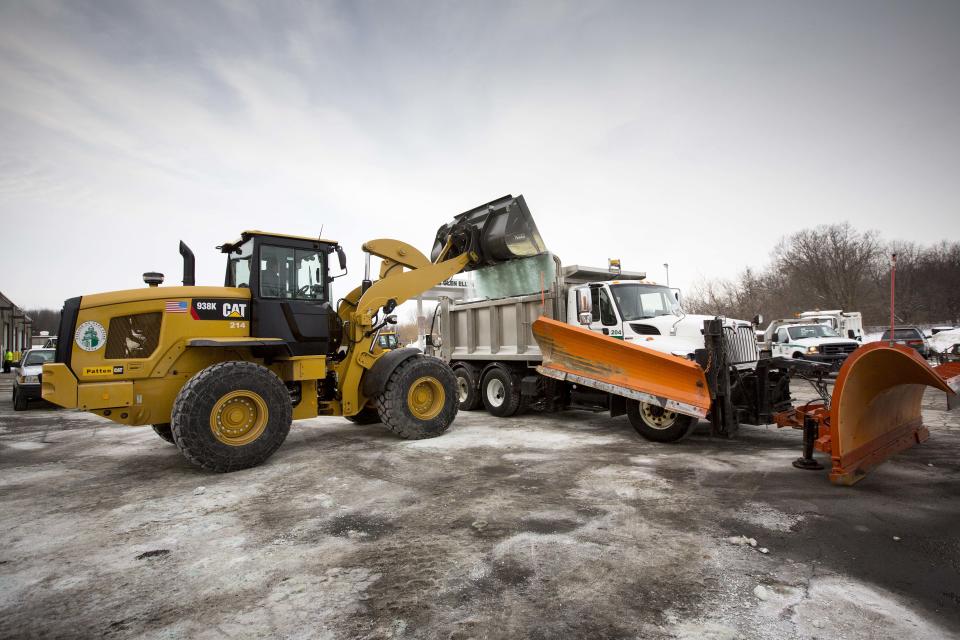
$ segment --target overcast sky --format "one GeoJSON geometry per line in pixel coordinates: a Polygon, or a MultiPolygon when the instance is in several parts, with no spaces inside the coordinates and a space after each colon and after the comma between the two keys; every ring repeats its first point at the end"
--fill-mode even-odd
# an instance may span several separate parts
{"type": "Polygon", "coordinates": [[[428,252],[436,228],[452,215],[507,193],[524,194],[548,246],[569,263],[605,265],[609,256],[663,281],[663,262],[670,262],[671,284],[687,288],[704,277],[731,277],[748,265],[763,265],[778,237],[812,225],[847,220],[893,237],[925,242],[960,240],[960,2],[603,2],[179,2],[3,0],[0,8],[0,290],[22,306],[58,306],[71,295],[142,286],[141,272],[160,269],[172,284],[180,279],[179,238],[197,253],[199,284],[222,284],[224,259],[213,247],[251,227],[339,239],[351,256],[351,287],[361,279],[361,243],[368,238],[396,236],[428,252]]]}

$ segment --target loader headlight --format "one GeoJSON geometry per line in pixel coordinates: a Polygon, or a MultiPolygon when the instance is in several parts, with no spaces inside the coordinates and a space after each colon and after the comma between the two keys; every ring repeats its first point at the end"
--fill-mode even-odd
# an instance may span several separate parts
{"type": "Polygon", "coordinates": [[[817,346],[812,346],[807,348],[806,353],[809,354],[813,354],[818,353],[819,349],[817,346]]]}

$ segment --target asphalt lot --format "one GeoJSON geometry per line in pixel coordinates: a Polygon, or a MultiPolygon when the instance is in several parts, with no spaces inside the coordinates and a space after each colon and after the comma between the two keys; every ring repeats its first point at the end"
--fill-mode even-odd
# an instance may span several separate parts
{"type": "Polygon", "coordinates": [[[946,413],[943,394],[928,393],[924,407],[931,440],[894,458],[853,488],[830,486],[825,473],[797,471],[789,465],[801,448],[799,432],[746,427],[735,441],[709,439],[705,425],[678,445],[654,445],[637,437],[625,419],[581,412],[552,416],[530,414],[502,421],[480,412],[461,413],[447,435],[419,443],[398,440],[377,426],[359,427],[332,417],[297,423],[283,448],[262,467],[224,476],[199,471],[148,428],[123,428],[95,416],[38,405],[14,414],[5,380],[0,384],[0,637],[299,638],[960,638],[960,415],[946,413]],[[728,537],[754,537],[758,547],[730,543],[728,537]]]}

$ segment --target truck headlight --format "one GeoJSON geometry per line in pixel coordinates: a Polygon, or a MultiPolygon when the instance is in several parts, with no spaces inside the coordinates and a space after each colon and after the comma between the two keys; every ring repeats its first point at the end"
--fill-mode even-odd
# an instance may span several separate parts
{"type": "Polygon", "coordinates": [[[817,346],[810,346],[812,347],[808,347],[806,353],[809,354],[813,354],[818,353],[819,349],[817,346]]]}
{"type": "Polygon", "coordinates": [[[39,383],[39,377],[36,375],[30,375],[26,376],[22,376],[18,377],[19,384],[35,384],[39,383]]]}

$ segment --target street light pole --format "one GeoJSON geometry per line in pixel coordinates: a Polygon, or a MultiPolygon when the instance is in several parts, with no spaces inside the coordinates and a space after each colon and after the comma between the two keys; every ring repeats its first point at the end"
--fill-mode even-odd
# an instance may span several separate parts
{"type": "Polygon", "coordinates": [[[664,262],[663,267],[665,268],[666,272],[666,286],[670,287],[669,274],[669,264],[664,262]]]}

